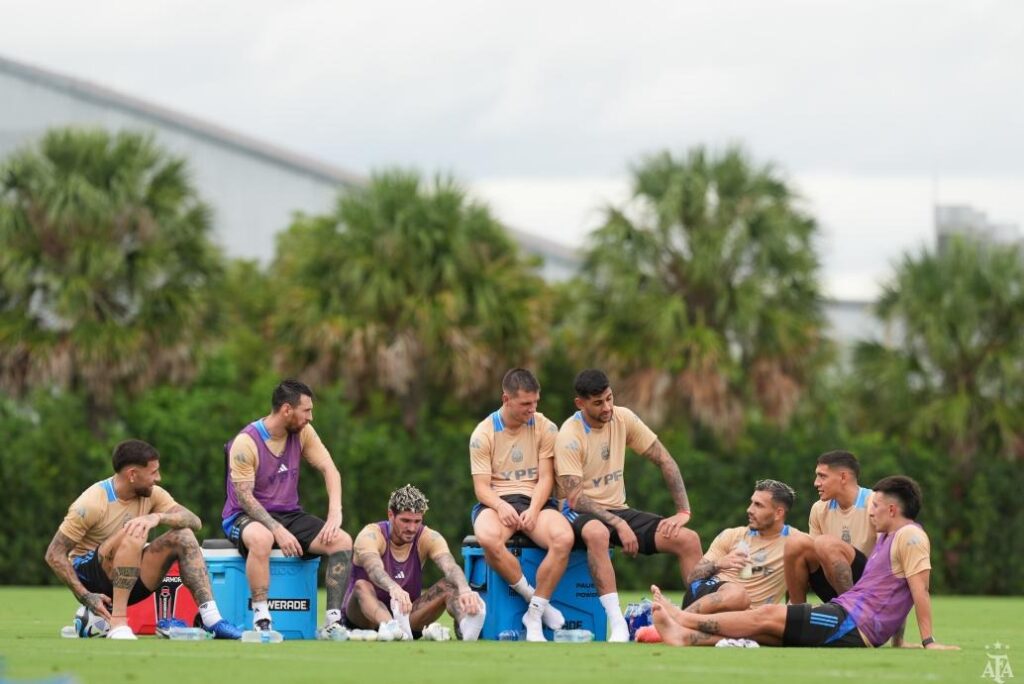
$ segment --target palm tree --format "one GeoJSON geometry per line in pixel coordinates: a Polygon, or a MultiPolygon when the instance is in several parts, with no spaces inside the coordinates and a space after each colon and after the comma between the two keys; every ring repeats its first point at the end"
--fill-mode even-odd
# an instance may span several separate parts
{"type": "Polygon", "coordinates": [[[207,286],[220,270],[219,254],[210,241],[210,213],[189,181],[184,160],[170,156],[145,135],[126,132],[112,134],[102,130],[53,129],[36,144],[11,155],[0,168],[0,387],[17,396],[32,387],[51,386],[84,392],[97,407],[108,404],[116,389],[139,390],[161,379],[180,380],[191,374],[207,286]]]}
{"type": "Polygon", "coordinates": [[[755,407],[770,421],[785,425],[796,408],[799,397],[825,356],[817,257],[813,243],[817,229],[814,220],[797,208],[797,195],[771,166],[755,166],[741,150],[733,148],[715,156],[699,146],[680,158],[666,152],[644,159],[633,171],[633,199],[624,206],[606,208],[604,223],[592,234],[581,280],[572,285],[575,312],[564,328],[580,363],[601,363],[622,378],[620,397],[640,407],[657,423],[677,407],[721,434],[736,436],[750,407],[755,407]]]}
{"type": "Polygon", "coordinates": [[[917,438],[945,450],[967,475],[975,458],[984,453],[1001,453],[1013,459],[1024,454],[1024,262],[1020,247],[989,245],[960,238],[952,240],[944,250],[905,257],[879,300],[877,314],[899,332],[899,341],[891,348],[878,343],[861,343],[856,350],[854,380],[862,423],[899,436],[917,438]]]}
{"type": "Polygon", "coordinates": [[[406,427],[412,428],[424,407],[449,395],[462,402],[491,389],[506,367],[528,363],[543,338],[539,334],[541,280],[485,206],[471,200],[452,179],[438,177],[426,183],[417,172],[393,170],[373,175],[367,188],[342,195],[332,216],[299,217],[279,238],[274,273],[280,279],[282,302],[273,326],[277,339],[283,343],[278,365],[283,372],[299,373],[319,384],[341,379],[352,398],[365,401],[375,390],[400,402],[406,427]]]}

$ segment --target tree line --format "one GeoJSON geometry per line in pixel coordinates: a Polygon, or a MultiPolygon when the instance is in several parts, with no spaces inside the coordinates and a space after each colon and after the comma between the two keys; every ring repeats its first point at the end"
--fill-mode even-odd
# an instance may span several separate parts
{"type": "MultiPolygon", "coordinates": [[[[826,333],[817,224],[781,171],[737,148],[662,153],[642,158],[632,167],[632,199],[606,209],[585,244],[581,273],[566,283],[544,282],[536,259],[523,254],[491,211],[450,177],[392,168],[373,174],[367,186],[341,194],[331,213],[297,216],[279,234],[269,264],[227,258],[215,245],[210,209],[189,179],[187,162],[134,132],[58,129],[0,162],[0,427],[7,447],[0,469],[7,496],[0,499],[0,582],[25,584],[52,583],[41,557],[67,506],[83,488],[107,474],[112,446],[125,437],[145,438],[162,452],[164,482],[177,499],[202,516],[207,536],[218,536],[225,475],[223,446],[245,423],[268,412],[270,391],[281,377],[300,377],[316,391],[314,424],[343,472],[346,530],[380,519],[392,488],[414,482],[434,501],[427,520],[457,547],[474,501],[466,446],[473,426],[500,403],[500,377],[509,366],[533,368],[543,385],[540,410],[557,423],[572,413],[572,378],[581,367],[601,367],[611,375],[618,403],[635,409],[679,461],[705,546],[723,527],[739,525],[755,479],[772,476],[794,485],[799,497],[790,522],[806,530],[816,455],[835,448],[851,449],[862,460],[865,484],[897,471],[919,479],[927,496],[921,520],[933,540],[933,585],[942,592],[1014,594],[1024,591],[1024,572],[1013,560],[1023,548],[1024,512],[1015,495],[1024,487],[1024,261],[1018,248],[955,239],[947,248],[906,254],[887,279],[875,312],[894,333],[891,340],[858,343],[844,362],[826,333]]],[[[627,495],[633,505],[669,512],[672,503],[656,469],[627,458],[627,495]]],[[[677,570],[662,558],[615,562],[623,586],[678,585],[677,570]]],[[[327,504],[316,472],[302,477],[303,502],[314,513],[327,504]]]]}

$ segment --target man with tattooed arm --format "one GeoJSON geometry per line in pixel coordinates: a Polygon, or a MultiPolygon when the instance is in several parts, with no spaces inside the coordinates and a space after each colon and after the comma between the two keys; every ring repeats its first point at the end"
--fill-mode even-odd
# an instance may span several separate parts
{"type": "Polygon", "coordinates": [[[173,562],[178,561],[182,582],[191,592],[198,605],[204,627],[218,639],[239,639],[242,631],[222,618],[212,594],[208,574],[195,533],[202,526],[199,518],[174,500],[168,492],[156,484],[160,482],[160,455],[154,447],[140,440],[128,440],[117,445],[112,456],[114,475],[91,486],[76,499],[49,545],[45,558],[52,569],[86,608],[109,622],[108,639],[137,639],[127,623],[127,607],[144,599],[155,591],[173,562]],[[161,525],[173,528],[146,545],[150,530],[161,525]]]}
{"type": "Polygon", "coordinates": [[[578,411],[563,423],[555,442],[555,469],[561,493],[568,500],[564,512],[572,526],[576,537],[586,544],[590,571],[611,626],[609,642],[629,641],[629,631],[619,603],[614,572],[608,553],[610,544],[621,546],[627,555],[667,553],[677,557],[682,578],[686,578],[701,558],[701,544],[697,534],[686,527],[690,519],[690,507],[683,478],[675,461],[653,432],[629,409],[615,405],[609,380],[601,370],[589,369],[578,373],[574,384],[578,411]],[[673,499],[676,513],[668,517],[633,509],[627,505],[623,478],[626,446],[659,467],[673,499]]]}
{"type": "Polygon", "coordinates": [[[320,639],[329,639],[340,627],[342,600],[349,573],[352,551],[352,538],[342,530],[342,490],[340,474],[329,453],[312,426],[313,394],[308,386],[295,380],[285,380],[276,387],[272,396],[272,413],[246,426],[224,449],[229,466],[226,478],[226,500],[222,515],[224,531],[246,559],[246,573],[250,589],[255,629],[259,631],[273,630],[268,600],[270,588],[270,552],[276,546],[285,556],[311,558],[318,555],[325,558],[326,609],[325,625],[317,634],[320,639]],[[323,475],[328,495],[328,512],[325,520],[305,512],[299,505],[298,490],[300,462],[303,458],[323,475]]]}
{"type": "Polygon", "coordinates": [[[416,487],[409,484],[392,492],[389,498],[387,519],[364,527],[356,537],[354,565],[345,594],[344,621],[352,627],[377,629],[379,640],[410,640],[441,615],[447,607],[464,642],[477,640],[483,626],[486,610],[484,603],[471,588],[440,533],[424,525],[423,520],[429,501],[416,487]],[[422,567],[429,557],[445,576],[426,590],[422,585],[422,567]]]}

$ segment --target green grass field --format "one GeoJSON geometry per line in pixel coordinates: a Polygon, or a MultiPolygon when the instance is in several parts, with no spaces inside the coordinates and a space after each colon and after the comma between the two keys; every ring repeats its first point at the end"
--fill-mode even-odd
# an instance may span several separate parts
{"type": "MultiPolygon", "coordinates": [[[[936,632],[941,640],[962,646],[960,652],[929,652],[886,648],[867,650],[761,648],[753,649],[676,648],[638,644],[561,644],[424,642],[382,643],[286,642],[275,646],[226,642],[171,642],[145,636],[137,642],[61,639],[60,626],[70,623],[76,604],[64,588],[0,588],[0,655],[4,659],[6,680],[32,680],[71,674],[84,683],[130,682],[167,683],[216,682],[250,684],[298,682],[497,682],[620,682],[624,683],[752,681],[821,684],[825,682],[980,682],[988,659],[984,647],[997,641],[1011,646],[1010,663],[1024,669],[1024,598],[940,597],[935,600],[936,632]],[[1013,662],[1019,648],[1021,663],[1013,662]]],[[[916,624],[911,622],[907,637],[917,640],[916,624]]],[[[624,593],[623,601],[638,598],[624,593]]]]}

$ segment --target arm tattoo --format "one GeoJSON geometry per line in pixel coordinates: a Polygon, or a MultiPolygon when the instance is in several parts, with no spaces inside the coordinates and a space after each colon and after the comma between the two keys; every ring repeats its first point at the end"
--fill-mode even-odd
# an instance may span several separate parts
{"type": "Polygon", "coordinates": [[[357,556],[356,561],[366,572],[370,581],[376,586],[386,591],[390,591],[394,587],[399,585],[392,579],[386,570],[381,556],[375,552],[366,552],[357,556]]]}
{"type": "Polygon", "coordinates": [[[90,593],[79,580],[68,555],[77,543],[59,531],[54,536],[45,554],[45,560],[60,580],[65,583],[78,600],[84,605],[90,606],[86,603],[87,597],[97,597],[91,600],[98,600],[99,595],[90,593]]]}
{"type": "Polygon", "coordinates": [[[690,511],[690,506],[683,478],[677,464],[658,439],[643,455],[661,468],[660,469],[678,511],[690,511]]]}
{"type": "Polygon", "coordinates": [[[180,505],[176,505],[167,511],[159,514],[160,523],[169,527],[177,529],[183,529],[187,528],[198,532],[201,528],[201,522],[199,518],[185,507],[180,505]]]}
{"type": "Polygon", "coordinates": [[[114,576],[112,579],[112,584],[115,589],[123,589],[130,590],[135,584],[139,576],[139,568],[136,566],[131,567],[127,566],[114,567],[114,576]]]}
{"type": "Polygon", "coordinates": [[[615,516],[591,500],[583,493],[582,480],[579,476],[571,475],[560,475],[558,479],[563,491],[567,493],[570,505],[576,511],[593,515],[609,526],[613,528],[618,524],[621,519],[615,516]]]}
{"type": "Polygon", "coordinates": [[[279,524],[266,510],[259,501],[257,501],[253,493],[254,487],[254,482],[233,482],[235,493],[240,505],[245,513],[255,521],[264,525],[268,530],[273,531],[279,524]]]}
{"type": "Polygon", "coordinates": [[[690,583],[708,578],[714,575],[718,569],[714,561],[702,559],[692,571],[687,578],[687,583],[690,583]]]}
{"type": "Polygon", "coordinates": [[[350,571],[352,554],[352,550],[346,550],[328,554],[325,571],[326,603],[328,609],[341,609],[350,571]]]}
{"type": "Polygon", "coordinates": [[[436,564],[443,573],[446,580],[451,584],[457,588],[457,593],[461,594],[471,590],[461,569],[456,562],[450,552],[444,552],[435,559],[436,564]]]}

